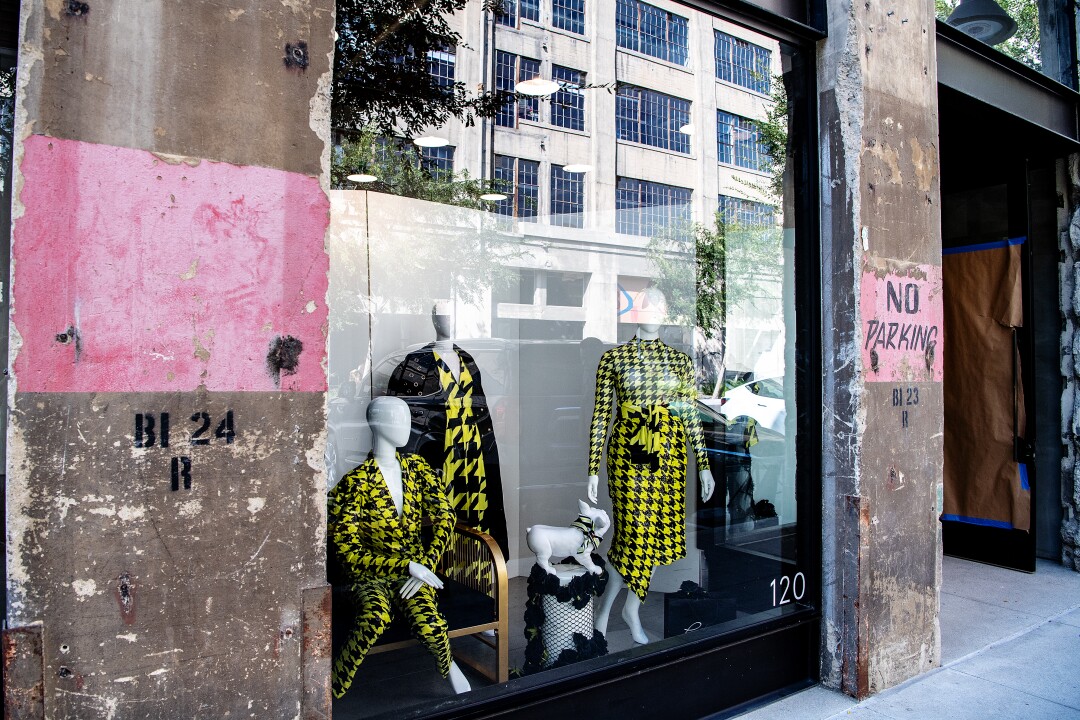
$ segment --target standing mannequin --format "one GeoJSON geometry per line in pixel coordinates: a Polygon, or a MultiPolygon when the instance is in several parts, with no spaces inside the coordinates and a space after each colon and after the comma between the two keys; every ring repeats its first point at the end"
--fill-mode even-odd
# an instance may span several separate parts
{"type": "Polygon", "coordinates": [[[452,342],[454,323],[449,303],[438,303],[431,309],[436,341],[408,355],[394,371],[388,384],[387,395],[407,398],[411,406],[417,409],[413,416],[414,434],[420,437],[419,451],[433,468],[441,468],[451,504],[460,522],[491,535],[502,549],[504,557],[508,557],[507,536],[498,452],[487,402],[481,383],[480,372],[472,356],[452,342]]]}
{"type": "Polygon", "coordinates": [[[595,621],[595,628],[605,634],[612,605],[623,586],[629,589],[622,613],[636,643],[648,643],[638,615],[656,565],[672,563],[686,555],[685,514],[687,436],[695,451],[702,501],[707,501],[715,490],[696,408],[693,364],[687,355],[659,341],[659,330],[667,310],[663,295],[653,287],[645,292],[646,309],[639,311],[640,323],[634,339],[603,354],[597,371],[595,403],[591,426],[588,496],[594,504],[597,500],[599,466],[612,407],[612,394],[617,395],[616,417],[607,452],[608,487],[613,506],[614,535],[608,556],[610,579],[601,598],[595,621]]]}
{"type": "Polygon", "coordinates": [[[397,398],[377,398],[368,405],[367,419],[374,436],[374,450],[365,462],[343,477],[330,493],[328,507],[329,532],[346,570],[358,611],[357,624],[334,663],[332,679],[333,694],[339,698],[345,694],[368,650],[389,625],[394,604],[407,616],[414,635],[432,652],[444,677],[448,677],[456,694],[471,690],[467,680],[451,657],[446,621],[437,608],[435,591],[444,585],[432,570],[445,549],[454,527],[454,517],[440,483],[428,463],[418,456],[397,454],[397,448],[405,444],[411,431],[409,406],[397,398]],[[433,539],[425,549],[421,537],[421,523],[424,517],[432,519],[433,539]]]}

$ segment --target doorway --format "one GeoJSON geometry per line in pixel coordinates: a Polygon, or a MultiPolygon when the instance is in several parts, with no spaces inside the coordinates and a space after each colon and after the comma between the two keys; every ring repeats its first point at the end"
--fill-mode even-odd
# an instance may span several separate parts
{"type": "Polygon", "coordinates": [[[1065,206],[1057,159],[1067,150],[1034,125],[943,86],[939,91],[942,207],[943,280],[945,309],[945,470],[943,544],[947,554],[1034,573],[1036,557],[1060,557],[1060,374],[1057,228],[1065,206]]]}

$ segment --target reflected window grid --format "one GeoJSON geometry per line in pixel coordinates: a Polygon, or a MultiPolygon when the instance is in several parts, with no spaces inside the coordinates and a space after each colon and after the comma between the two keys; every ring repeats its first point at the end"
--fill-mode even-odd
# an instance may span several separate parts
{"type": "Polygon", "coordinates": [[[722,111],[717,111],[717,137],[719,162],[757,171],[764,171],[768,169],[769,157],[760,138],[760,130],[753,120],[722,111]]]}
{"type": "Polygon", "coordinates": [[[551,214],[550,223],[554,226],[583,228],[584,200],[584,175],[580,173],[566,173],[562,165],[551,165],[551,214]]]}
{"type": "MultiPolygon", "coordinates": [[[[496,90],[510,92],[514,92],[516,83],[538,77],[540,73],[540,65],[539,61],[519,56],[515,54],[496,50],[496,90]]],[[[500,108],[496,115],[496,125],[504,127],[516,127],[516,119],[524,119],[534,121],[539,121],[539,97],[524,97],[514,101],[510,101],[500,108]]]]}
{"type": "Polygon", "coordinates": [[[616,102],[616,129],[618,139],[641,143],[660,148],[690,154],[690,136],[679,129],[690,123],[690,101],[629,85],[623,85],[618,88],[616,102]]]}
{"type": "Polygon", "coordinates": [[[585,95],[580,86],[585,84],[584,73],[565,67],[557,65],[552,65],[552,79],[562,85],[561,89],[554,94],[551,104],[551,121],[553,125],[579,131],[584,130],[585,104],[585,95]]]}
{"type": "Polygon", "coordinates": [[[746,41],[718,31],[714,31],[715,41],[715,53],[716,77],[762,94],[769,94],[771,87],[771,51],[746,41]]]}
{"type": "Polygon", "coordinates": [[[686,65],[688,61],[688,18],[673,14],[655,6],[635,0],[618,0],[616,11],[616,38],[618,46],[636,51],[680,65],[686,65]]]}
{"type": "Polygon", "coordinates": [[[540,16],[539,0],[503,0],[502,7],[502,12],[496,15],[496,23],[510,27],[518,27],[518,18],[539,22],[540,16]]]}
{"type": "Polygon", "coordinates": [[[552,27],[583,35],[585,31],[585,5],[584,0],[552,0],[552,27]]]}
{"type": "Polygon", "coordinates": [[[453,166],[455,149],[452,145],[442,147],[421,147],[419,152],[421,166],[434,177],[448,179],[452,177],[454,170],[453,166]]]}
{"type": "Polygon", "coordinates": [[[718,211],[725,223],[736,223],[744,227],[753,228],[773,227],[776,223],[776,209],[774,205],[720,194],[718,211]]]}
{"type": "Polygon", "coordinates": [[[630,178],[619,178],[616,190],[616,232],[633,235],[651,236],[672,228],[678,232],[681,227],[688,225],[691,218],[690,213],[691,189],[630,178]]]}
{"type": "Polygon", "coordinates": [[[438,51],[428,51],[427,56],[428,71],[437,86],[450,90],[453,86],[455,81],[456,51],[455,47],[438,51]]]}
{"type": "Polygon", "coordinates": [[[538,214],[539,196],[539,162],[501,155],[495,155],[494,182],[497,189],[508,196],[506,200],[496,203],[494,211],[504,216],[515,217],[522,220],[535,222],[538,214]]]}
{"type": "MultiPolygon", "coordinates": [[[[532,96],[519,99],[517,114],[518,118],[533,121],[539,121],[539,97],[532,96]]],[[[526,58],[518,57],[518,82],[523,82],[540,76],[540,65],[539,61],[526,58]]]]}

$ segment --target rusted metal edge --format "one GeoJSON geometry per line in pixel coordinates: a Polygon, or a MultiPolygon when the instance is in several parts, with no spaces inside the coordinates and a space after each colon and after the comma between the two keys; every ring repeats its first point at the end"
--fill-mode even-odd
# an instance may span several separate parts
{"type": "Polygon", "coordinates": [[[332,642],[332,588],[329,584],[318,587],[309,588],[302,591],[302,626],[301,669],[303,680],[303,692],[301,714],[302,720],[330,720],[332,712],[331,682],[332,642]]]}
{"type": "Polygon", "coordinates": [[[9,720],[44,720],[44,671],[42,625],[4,629],[2,633],[4,717],[9,720]]]}

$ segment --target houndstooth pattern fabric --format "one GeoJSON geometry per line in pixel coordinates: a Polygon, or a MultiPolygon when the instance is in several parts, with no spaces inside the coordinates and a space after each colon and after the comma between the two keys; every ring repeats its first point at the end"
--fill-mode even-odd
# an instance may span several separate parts
{"type": "Polygon", "coordinates": [[[491,532],[485,517],[488,506],[488,493],[486,471],[481,442],[482,438],[473,410],[472,397],[474,386],[472,375],[464,362],[460,364],[459,376],[455,378],[446,362],[435,352],[435,357],[441,386],[446,396],[446,429],[444,441],[443,477],[451,504],[461,522],[483,532],[491,532]]]}
{"type": "Polygon", "coordinates": [[[330,493],[328,503],[328,529],[348,574],[358,611],[357,624],[334,663],[332,681],[335,697],[344,695],[368,650],[390,623],[392,604],[397,605],[408,618],[414,634],[434,654],[441,673],[446,677],[450,666],[450,652],[446,621],[436,608],[434,588],[425,585],[410,599],[401,599],[397,592],[409,576],[408,565],[414,561],[433,569],[448,545],[455,523],[455,518],[441,483],[426,461],[419,456],[397,454],[402,471],[403,503],[400,517],[373,455],[345,476],[330,493]],[[425,547],[421,537],[422,520],[430,517],[433,532],[431,542],[425,547]]]}
{"type": "Polygon", "coordinates": [[[613,504],[614,530],[608,558],[633,592],[644,601],[654,567],[672,563],[686,555],[685,508],[688,435],[695,452],[698,471],[709,468],[703,435],[694,402],[696,396],[692,359],[658,340],[644,341],[636,338],[603,354],[597,372],[595,402],[591,426],[589,475],[598,474],[614,399],[619,405],[607,448],[608,489],[613,504]]]}

